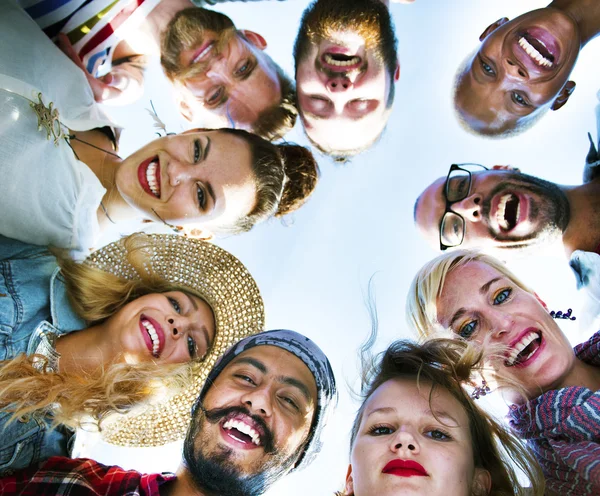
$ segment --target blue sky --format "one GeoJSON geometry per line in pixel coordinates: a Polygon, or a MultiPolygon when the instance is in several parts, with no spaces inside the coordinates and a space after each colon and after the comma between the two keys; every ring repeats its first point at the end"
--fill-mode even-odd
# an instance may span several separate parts
{"type": "MultiPolygon", "coordinates": [[[[347,467],[349,430],[357,405],[349,391],[357,386],[357,349],[372,327],[364,299],[370,277],[373,281],[380,327],[377,349],[383,349],[391,340],[412,337],[405,322],[404,303],[409,284],[416,270],[436,253],[420,239],[413,225],[413,204],[419,192],[435,179],[446,174],[450,163],[477,162],[487,165],[508,164],[520,167],[522,171],[562,184],[579,184],[588,147],[587,132],[596,133],[595,109],[600,80],[597,69],[600,52],[598,39],[583,50],[572,77],[578,85],[566,107],[545,117],[537,126],[522,136],[502,141],[478,138],[463,131],[453,117],[451,93],[456,67],[477,46],[479,34],[492,22],[501,17],[514,17],[528,10],[545,6],[547,2],[528,0],[418,0],[412,5],[392,4],[391,8],[396,25],[402,73],[397,87],[395,107],[382,140],[372,149],[341,168],[323,157],[319,158],[322,176],[311,201],[284,223],[274,219],[254,229],[251,233],[216,241],[243,261],[255,277],[265,298],[268,328],[291,328],[312,338],[328,353],[338,379],[341,400],[335,416],[329,421],[323,453],[311,467],[280,482],[269,495],[331,494],[342,486],[347,467]]],[[[269,44],[267,52],[289,72],[293,74],[292,48],[298,20],[308,0],[233,3],[219,7],[241,28],[247,28],[262,34],[269,44]]],[[[160,116],[174,132],[185,128],[175,112],[169,88],[158,68],[152,68],[143,101],[125,110],[115,109],[114,116],[125,126],[120,149],[125,155],[153,138],[152,122],[145,110],[151,98],[160,116]]],[[[550,308],[577,310],[580,302],[564,258],[541,254],[512,264],[518,274],[546,300],[550,308]]],[[[155,452],[87,446],[85,454],[104,461],[145,470],[173,470],[178,462],[179,446],[171,446],[155,452]]],[[[592,332],[568,321],[563,327],[576,343],[592,332]]],[[[286,139],[307,145],[299,125],[286,139]]],[[[498,416],[502,416],[506,406],[500,400],[490,403],[498,416]]]]}

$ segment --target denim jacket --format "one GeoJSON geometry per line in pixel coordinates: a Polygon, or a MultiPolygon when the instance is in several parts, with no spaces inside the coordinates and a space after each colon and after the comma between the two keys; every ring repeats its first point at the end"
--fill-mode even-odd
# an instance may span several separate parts
{"type": "MultiPolygon", "coordinates": [[[[0,360],[9,360],[22,353],[33,354],[47,334],[63,335],[73,331],[85,328],[85,322],[76,315],[68,302],[65,285],[56,263],[56,259],[46,248],[27,244],[0,236],[0,360]]],[[[55,455],[68,456],[68,445],[73,432],[62,426],[50,430],[52,418],[44,414],[35,414],[21,417],[6,426],[13,413],[0,410],[0,475],[4,475],[13,470],[30,466],[55,455]]]]}

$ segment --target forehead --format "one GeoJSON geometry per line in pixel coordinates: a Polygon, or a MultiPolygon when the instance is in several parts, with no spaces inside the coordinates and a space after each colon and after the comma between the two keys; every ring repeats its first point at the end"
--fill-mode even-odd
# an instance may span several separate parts
{"type": "Polygon", "coordinates": [[[294,354],[276,346],[266,345],[256,346],[237,355],[227,366],[225,370],[244,364],[259,370],[263,374],[277,378],[291,378],[301,382],[308,388],[315,403],[317,396],[317,389],[316,382],[312,373],[305,363],[294,354]]]}
{"type": "Polygon", "coordinates": [[[450,271],[446,276],[442,290],[437,302],[437,307],[438,321],[443,325],[447,326],[456,310],[465,304],[475,301],[476,296],[481,294],[481,290],[482,286],[491,281],[498,278],[506,279],[506,276],[493,267],[483,262],[477,261],[471,261],[450,271]]]}
{"type": "MultiPolygon", "coordinates": [[[[392,415],[396,415],[404,421],[414,420],[432,415],[428,412],[439,414],[447,414],[457,421],[460,427],[468,430],[468,418],[464,407],[445,388],[435,387],[431,396],[432,383],[426,380],[422,380],[417,384],[417,377],[401,377],[389,380],[380,386],[369,398],[365,406],[363,420],[371,413],[379,409],[392,415]]],[[[441,420],[450,424],[451,420],[443,418],[441,420]]]]}

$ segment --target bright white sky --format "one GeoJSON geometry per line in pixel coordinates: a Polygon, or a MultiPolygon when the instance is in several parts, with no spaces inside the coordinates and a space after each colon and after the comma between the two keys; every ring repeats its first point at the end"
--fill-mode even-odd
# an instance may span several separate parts
{"type": "MultiPolygon", "coordinates": [[[[266,304],[267,328],[290,328],[312,337],[329,356],[338,380],[340,404],[327,429],[324,450],[315,463],[305,471],[287,477],[268,493],[272,495],[331,494],[342,487],[347,467],[349,430],[357,405],[348,392],[357,385],[357,349],[372,326],[364,301],[369,279],[373,275],[380,329],[377,349],[382,349],[394,339],[411,337],[404,319],[405,294],[416,270],[436,254],[419,237],[413,225],[413,205],[417,196],[433,179],[446,174],[450,163],[477,162],[487,165],[511,164],[528,173],[563,184],[579,184],[588,147],[587,132],[596,133],[595,109],[599,84],[600,39],[590,44],[581,55],[572,77],[577,83],[576,91],[564,109],[545,117],[534,129],[519,137],[502,141],[485,140],[465,133],[454,119],[450,95],[456,67],[476,46],[480,32],[499,17],[512,17],[549,3],[538,0],[418,0],[412,5],[392,4],[391,8],[396,25],[402,74],[397,86],[395,107],[385,134],[376,147],[343,167],[335,166],[324,156],[319,159],[322,175],[312,200],[284,224],[276,219],[257,227],[251,233],[216,241],[243,261],[258,282],[266,304]]],[[[240,27],[261,33],[269,43],[268,53],[292,75],[293,71],[292,48],[299,18],[309,0],[231,3],[219,7],[240,27]]],[[[151,120],[146,111],[150,98],[171,132],[185,129],[175,112],[169,87],[159,69],[153,69],[141,104],[115,111],[115,118],[125,126],[120,149],[125,156],[154,137],[151,120]]],[[[546,300],[550,308],[578,310],[580,304],[565,259],[539,256],[514,264],[517,273],[546,300]]],[[[88,447],[84,454],[104,462],[145,471],[175,470],[179,462],[179,444],[156,451],[100,447],[88,447]]],[[[580,330],[576,323],[566,323],[564,329],[576,343],[592,333],[591,329],[580,330]]],[[[299,124],[286,139],[307,145],[299,124]]],[[[503,416],[505,407],[499,401],[494,410],[503,416]]]]}

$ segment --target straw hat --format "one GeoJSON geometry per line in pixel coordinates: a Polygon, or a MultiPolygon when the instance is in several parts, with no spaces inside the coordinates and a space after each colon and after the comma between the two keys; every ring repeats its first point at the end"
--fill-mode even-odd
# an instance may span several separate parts
{"type": "Polygon", "coordinates": [[[240,261],[228,252],[210,243],[177,235],[156,234],[150,235],[138,233],[111,244],[93,253],[84,263],[93,267],[127,279],[152,279],[158,277],[178,287],[189,288],[191,292],[201,296],[211,307],[215,316],[216,333],[214,342],[203,361],[194,364],[194,384],[188,390],[140,414],[123,416],[103,427],[102,435],[106,442],[123,446],[158,446],[181,439],[185,436],[190,419],[190,411],[211,369],[222,354],[231,346],[243,338],[262,331],[264,327],[264,305],[258,288],[252,276],[240,261]],[[132,259],[137,268],[142,267],[146,270],[141,275],[132,264],[132,259]]]}

